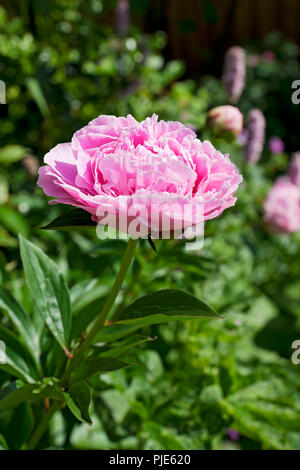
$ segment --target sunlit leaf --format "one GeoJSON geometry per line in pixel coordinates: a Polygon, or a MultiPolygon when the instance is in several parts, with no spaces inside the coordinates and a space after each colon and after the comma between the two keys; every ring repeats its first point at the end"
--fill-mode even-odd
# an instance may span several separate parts
{"type": "Polygon", "coordinates": [[[172,289],[166,289],[154,293],[148,294],[136,301],[125,309],[116,323],[131,325],[139,327],[152,324],[164,323],[169,321],[190,319],[209,318],[223,318],[214,311],[214,310],[201,300],[192,295],[180,290],[172,289]]]}
{"type": "Polygon", "coordinates": [[[33,298],[40,313],[43,317],[52,333],[61,346],[65,349],[67,348],[71,325],[71,314],[69,293],[64,278],[58,269],[56,264],[41,250],[23,237],[20,236],[20,244],[21,254],[28,286],[33,298]]]}

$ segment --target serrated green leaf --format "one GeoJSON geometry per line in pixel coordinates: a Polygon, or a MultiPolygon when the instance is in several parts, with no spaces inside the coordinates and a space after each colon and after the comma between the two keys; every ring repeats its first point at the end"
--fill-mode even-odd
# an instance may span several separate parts
{"type": "Polygon", "coordinates": [[[91,214],[81,209],[73,209],[59,216],[51,222],[45,226],[41,227],[41,229],[46,230],[76,230],[90,227],[94,228],[98,225],[91,218],[91,214]]]}
{"type": "Polygon", "coordinates": [[[214,311],[214,310],[201,300],[192,295],[181,290],[173,289],[167,289],[148,294],[139,299],[125,309],[116,323],[123,324],[141,326],[169,322],[169,321],[189,319],[210,318],[223,318],[214,311]]]}
{"type": "Polygon", "coordinates": [[[53,335],[63,348],[67,348],[71,325],[71,314],[69,293],[64,278],[53,261],[37,247],[20,235],[20,241],[21,257],[23,262],[27,283],[32,296],[40,313],[43,317],[53,335]]]}
{"type": "Polygon", "coordinates": [[[89,424],[93,424],[89,414],[89,409],[91,402],[91,392],[90,388],[87,383],[81,382],[72,386],[68,391],[64,393],[64,395],[67,405],[70,410],[78,420],[89,424]]]}
{"type": "Polygon", "coordinates": [[[94,375],[111,371],[121,369],[130,365],[118,359],[114,358],[107,357],[103,357],[95,358],[93,357],[82,360],[75,372],[72,379],[72,383],[77,383],[85,380],[94,375]]]}

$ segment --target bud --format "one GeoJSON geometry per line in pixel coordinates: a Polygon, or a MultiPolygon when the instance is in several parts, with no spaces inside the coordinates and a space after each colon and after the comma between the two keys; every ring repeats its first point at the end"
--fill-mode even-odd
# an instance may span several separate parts
{"type": "Polygon", "coordinates": [[[297,152],[293,154],[289,169],[289,172],[288,172],[290,180],[296,185],[300,186],[300,152],[297,152]]]}
{"type": "Polygon", "coordinates": [[[254,109],[250,111],[248,116],[246,128],[248,132],[246,142],[244,148],[244,154],[246,162],[251,162],[256,163],[260,158],[263,150],[265,139],[265,133],[266,121],[264,116],[262,112],[258,109],[254,109]]]}
{"type": "Polygon", "coordinates": [[[218,132],[222,132],[223,131],[228,132],[232,132],[236,136],[242,132],[243,126],[243,116],[237,107],[228,105],[216,107],[210,110],[208,114],[208,125],[210,126],[218,132]]]}
{"type": "Polygon", "coordinates": [[[120,36],[127,36],[130,25],[130,8],[129,1],[127,0],[117,0],[117,6],[115,12],[115,30],[117,35],[120,36]]]}
{"type": "Polygon", "coordinates": [[[228,95],[229,101],[233,104],[237,103],[243,91],[245,86],[246,68],[246,57],[244,49],[238,46],[234,46],[229,49],[225,55],[225,59],[222,80],[225,88],[228,95]]]}

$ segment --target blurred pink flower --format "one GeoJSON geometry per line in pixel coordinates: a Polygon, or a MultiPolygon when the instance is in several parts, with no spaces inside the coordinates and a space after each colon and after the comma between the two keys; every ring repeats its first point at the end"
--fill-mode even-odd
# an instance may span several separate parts
{"type": "Polygon", "coordinates": [[[283,141],[283,140],[276,136],[274,136],[270,138],[269,143],[269,150],[274,154],[279,154],[285,151],[285,144],[283,141]]]}
{"type": "Polygon", "coordinates": [[[280,177],[275,183],[268,195],[264,203],[264,217],[271,231],[278,233],[290,233],[300,230],[300,189],[295,185],[286,177],[280,177]]]}
{"type": "Polygon", "coordinates": [[[212,127],[218,131],[227,131],[231,132],[236,136],[242,132],[243,126],[243,116],[237,107],[232,106],[228,105],[220,106],[211,109],[208,113],[208,124],[212,127]]]}
{"type": "Polygon", "coordinates": [[[297,152],[293,154],[289,169],[289,177],[292,182],[296,185],[300,186],[300,152],[297,152]]]}
{"type": "Polygon", "coordinates": [[[262,54],[262,58],[264,62],[271,63],[272,63],[276,60],[276,56],[274,52],[269,50],[265,50],[262,54]]]}
{"type": "MultiPolygon", "coordinates": [[[[202,203],[204,220],[211,219],[219,215],[227,208],[234,205],[236,200],[234,195],[243,178],[228,156],[224,155],[215,149],[210,142],[198,140],[194,132],[178,122],[158,121],[156,114],[139,123],[131,115],[120,117],[101,115],[73,135],[71,143],[58,144],[44,158],[46,165],[40,168],[38,184],[42,187],[46,194],[55,198],[50,203],[54,204],[59,203],[68,204],[82,208],[91,213],[98,222],[99,210],[111,214],[116,214],[121,218],[126,216],[142,203],[150,213],[152,207],[162,215],[167,214],[173,203],[181,207],[188,203],[194,211],[202,203]]],[[[185,227],[195,223],[188,217],[180,216],[185,227]]],[[[142,224],[151,227],[151,221],[140,218],[142,224]]]]}

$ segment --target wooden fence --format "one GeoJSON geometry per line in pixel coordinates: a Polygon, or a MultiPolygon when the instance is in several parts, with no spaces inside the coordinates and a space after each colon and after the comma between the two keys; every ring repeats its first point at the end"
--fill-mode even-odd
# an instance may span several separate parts
{"type": "MultiPolygon", "coordinates": [[[[182,58],[187,64],[189,69],[196,72],[201,70],[206,58],[214,54],[217,63],[223,55],[227,47],[234,44],[239,44],[245,40],[262,38],[269,32],[276,30],[281,30],[285,36],[300,42],[300,0],[167,0],[163,2],[165,9],[165,17],[166,27],[169,39],[168,53],[171,58],[182,58]]],[[[152,0],[157,4],[157,0],[152,0]]]]}

